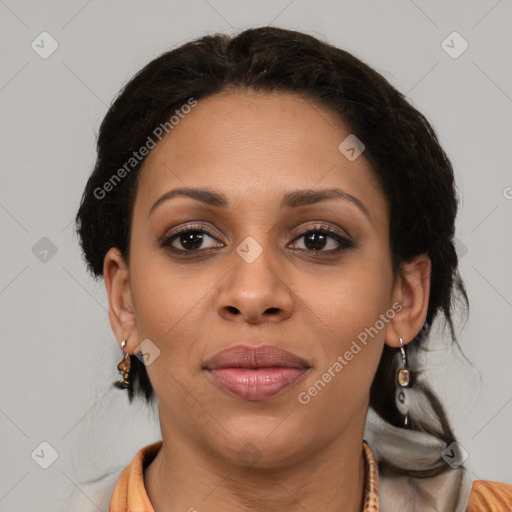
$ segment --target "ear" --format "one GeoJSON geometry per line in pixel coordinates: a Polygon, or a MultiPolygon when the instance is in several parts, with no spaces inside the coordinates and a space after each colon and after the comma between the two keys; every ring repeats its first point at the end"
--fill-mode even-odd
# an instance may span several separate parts
{"type": "Polygon", "coordinates": [[[393,303],[397,302],[402,305],[402,309],[396,313],[395,317],[391,319],[386,330],[385,343],[392,347],[400,347],[399,338],[403,339],[404,344],[409,343],[418,333],[424,324],[428,309],[430,290],[431,260],[426,254],[421,254],[410,261],[402,264],[401,269],[396,278],[393,290],[393,303]]]}
{"type": "Polygon", "coordinates": [[[125,352],[132,355],[139,343],[138,340],[130,281],[129,269],[119,249],[111,247],[104,258],[103,272],[104,280],[107,292],[109,305],[109,316],[112,329],[117,340],[121,343],[122,340],[127,339],[127,344],[125,348],[125,352]]]}

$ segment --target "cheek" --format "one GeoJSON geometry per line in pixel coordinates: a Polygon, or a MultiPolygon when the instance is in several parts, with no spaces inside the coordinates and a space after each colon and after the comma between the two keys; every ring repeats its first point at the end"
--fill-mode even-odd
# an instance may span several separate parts
{"type": "Polygon", "coordinates": [[[149,339],[157,346],[160,352],[158,361],[146,368],[152,382],[171,378],[165,371],[171,372],[174,377],[179,378],[199,365],[198,355],[192,349],[201,334],[201,327],[212,321],[208,317],[214,313],[211,309],[205,309],[205,305],[210,298],[212,291],[212,280],[192,276],[188,273],[171,267],[165,258],[144,255],[142,252],[134,256],[133,261],[137,262],[131,269],[131,282],[136,314],[136,324],[139,340],[149,339]]]}
{"type": "MultiPolygon", "coordinates": [[[[390,303],[392,278],[391,270],[381,263],[378,258],[369,257],[362,260],[360,265],[354,265],[341,270],[330,278],[324,287],[317,288],[317,292],[309,306],[321,320],[318,324],[319,331],[315,336],[323,349],[319,356],[315,378],[328,382],[329,393],[323,393],[326,404],[332,397],[331,392],[343,397],[343,401],[354,399],[354,403],[364,394],[368,392],[380,359],[387,326],[393,317],[395,312],[390,303]]],[[[322,390],[322,382],[317,387],[322,390]]]]}
{"type": "MultiPolygon", "coordinates": [[[[207,284],[202,285],[200,281],[191,277],[189,272],[183,271],[176,265],[172,266],[163,249],[140,246],[133,248],[132,257],[133,263],[130,268],[130,275],[138,328],[140,336],[149,337],[153,336],[163,341],[167,332],[189,325],[188,315],[193,314],[194,306],[198,304],[207,284]]],[[[145,243],[149,246],[149,241],[145,243]]]]}
{"type": "Polygon", "coordinates": [[[389,301],[391,297],[392,280],[391,271],[383,266],[376,258],[361,259],[360,263],[344,267],[328,276],[322,283],[317,282],[314,296],[310,293],[306,294],[310,306],[325,323],[333,337],[340,335],[341,340],[355,339],[359,333],[372,326],[386,310],[390,306],[389,301]]]}
{"type": "Polygon", "coordinates": [[[370,282],[365,288],[359,279],[359,285],[354,291],[346,281],[344,287],[338,288],[339,292],[323,303],[324,320],[330,324],[325,336],[316,335],[317,343],[324,349],[316,352],[319,358],[311,376],[298,391],[297,400],[308,418],[331,418],[322,435],[328,437],[335,434],[342,425],[363,414],[368,402],[370,388],[380,360],[387,323],[381,319],[388,306],[382,299],[382,292],[370,282]]]}

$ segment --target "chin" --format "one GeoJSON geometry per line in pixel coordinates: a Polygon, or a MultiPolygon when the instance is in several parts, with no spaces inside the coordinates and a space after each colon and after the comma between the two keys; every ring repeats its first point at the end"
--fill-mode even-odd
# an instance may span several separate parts
{"type": "Polygon", "coordinates": [[[317,443],[313,439],[309,442],[301,436],[298,427],[290,428],[290,424],[283,420],[287,415],[278,418],[270,418],[266,421],[252,420],[248,418],[246,424],[241,417],[235,428],[226,429],[234,435],[227,436],[221,446],[217,446],[214,450],[231,464],[254,469],[267,469],[284,467],[295,463],[303,459],[306,453],[310,451],[307,447],[317,443]]]}

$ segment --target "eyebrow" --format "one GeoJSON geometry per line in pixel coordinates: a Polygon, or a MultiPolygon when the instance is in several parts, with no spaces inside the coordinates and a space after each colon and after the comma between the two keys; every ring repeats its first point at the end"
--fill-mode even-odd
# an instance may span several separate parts
{"type": "MultiPolygon", "coordinates": [[[[280,208],[295,208],[315,204],[324,201],[334,199],[343,199],[348,201],[355,205],[370,219],[369,211],[360,199],[338,188],[326,189],[315,190],[309,189],[292,191],[284,195],[280,204],[280,208]]],[[[230,202],[224,194],[210,189],[202,188],[197,188],[186,187],[174,189],[162,195],[152,206],[149,211],[148,216],[161,204],[166,201],[176,197],[188,197],[217,208],[228,208],[230,202]]]]}

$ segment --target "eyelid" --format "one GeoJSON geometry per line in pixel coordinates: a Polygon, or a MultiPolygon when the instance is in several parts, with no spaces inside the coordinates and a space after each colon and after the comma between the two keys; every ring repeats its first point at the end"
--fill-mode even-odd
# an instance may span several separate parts
{"type": "Polygon", "coordinates": [[[326,257],[338,254],[347,249],[355,247],[355,243],[350,235],[345,230],[341,230],[344,234],[340,233],[340,228],[335,228],[329,224],[318,222],[309,226],[308,226],[299,232],[292,242],[293,244],[307,234],[313,232],[319,232],[327,234],[327,236],[335,240],[338,245],[336,249],[313,251],[315,250],[304,250],[307,254],[314,255],[318,257],[322,255],[326,257]]]}
{"type": "MultiPolygon", "coordinates": [[[[344,238],[351,240],[353,238],[343,229],[339,228],[335,228],[329,224],[321,221],[314,221],[313,225],[306,226],[299,231],[294,239],[312,231],[319,231],[324,230],[344,238]],[[338,229],[342,230],[344,234],[339,233],[338,229]]],[[[159,241],[161,242],[183,232],[194,231],[206,232],[205,233],[212,237],[218,237],[219,235],[215,234],[211,228],[196,224],[189,224],[178,227],[169,234],[166,232],[159,241]]]]}
{"type": "Polygon", "coordinates": [[[160,240],[164,240],[172,236],[174,236],[180,233],[190,231],[202,231],[211,236],[220,237],[219,232],[213,228],[207,225],[199,224],[191,223],[193,224],[187,224],[166,230],[164,235],[162,236],[160,240]]]}
{"type": "Polygon", "coordinates": [[[213,238],[219,238],[220,236],[211,228],[203,225],[197,224],[186,224],[186,225],[178,227],[174,229],[166,231],[164,235],[159,239],[159,243],[163,243],[176,236],[183,232],[195,231],[204,232],[209,236],[213,238]]]}
{"type": "Polygon", "coordinates": [[[326,231],[337,236],[342,238],[346,238],[347,240],[352,241],[351,235],[345,230],[341,228],[332,226],[331,224],[320,221],[313,221],[313,225],[310,225],[304,228],[299,231],[298,236],[303,236],[303,235],[312,231],[326,231]],[[339,232],[342,230],[343,234],[339,232]]]}
{"type": "MultiPolygon", "coordinates": [[[[324,232],[331,238],[335,240],[338,245],[336,249],[314,251],[314,250],[301,249],[299,250],[318,255],[323,253],[325,256],[334,254],[348,248],[354,247],[354,242],[351,236],[344,229],[337,227],[336,228],[329,224],[321,221],[313,221],[313,224],[305,227],[300,230],[289,244],[295,243],[299,239],[305,235],[312,232],[324,232]],[[344,234],[340,233],[342,230],[344,234]]],[[[171,251],[177,254],[194,254],[205,253],[215,248],[184,250],[172,247],[172,243],[181,233],[194,232],[194,231],[202,233],[217,241],[220,237],[209,227],[198,224],[188,224],[172,230],[170,234],[165,234],[159,241],[160,247],[170,247],[171,251]]],[[[224,242],[220,241],[224,246],[224,242]]]]}

